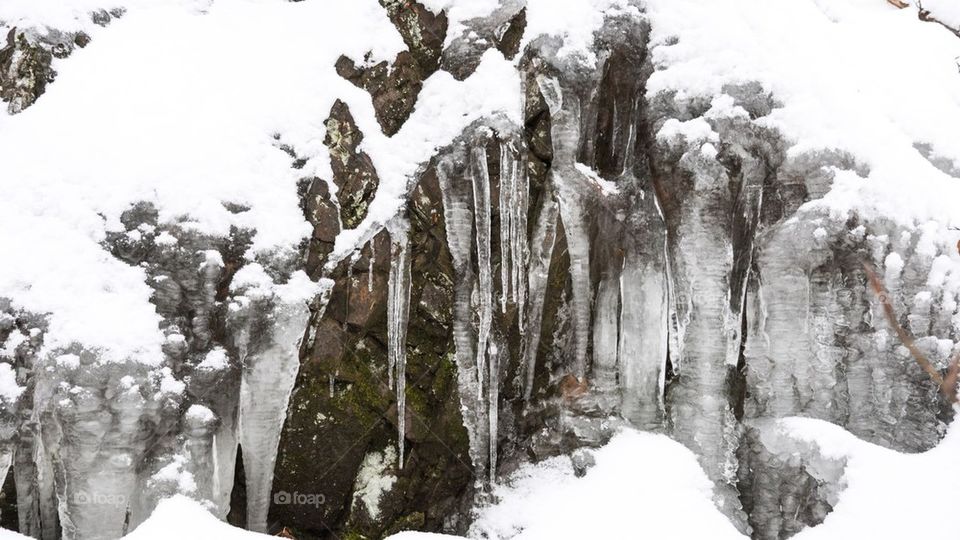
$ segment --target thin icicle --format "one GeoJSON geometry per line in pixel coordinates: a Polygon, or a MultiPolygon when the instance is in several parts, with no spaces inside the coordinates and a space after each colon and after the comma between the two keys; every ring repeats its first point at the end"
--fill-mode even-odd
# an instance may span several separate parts
{"type": "Polygon", "coordinates": [[[375,245],[376,245],[374,240],[370,240],[370,251],[368,271],[368,292],[373,292],[374,261],[376,256],[375,245]]]}
{"type": "Polygon", "coordinates": [[[491,486],[495,483],[496,475],[498,431],[499,378],[499,360],[500,348],[495,344],[491,344],[489,351],[488,415],[489,423],[489,478],[491,486]]]}
{"type": "Polygon", "coordinates": [[[514,221],[514,193],[516,181],[514,176],[516,172],[513,157],[507,144],[500,142],[500,164],[499,205],[500,227],[501,273],[501,292],[500,296],[501,312],[506,313],[511,294],[515,290],[513,282],[513,255],[514,235],[513,231],[514,221]]]}
{"type": "Polygon", "coordinates": [[[391,265],[388,283],[388,360],[391,373],[395,370],[398,423],[398,447],[399,463],[402,469],[404,460],[405,426],[405,401],[406,340],[409,311],[411,278],[408,224],[393,224],[389,229],[391,239],[391,265]]]}
{"type": "Polygon", "coordinates": [[[512,229],[513,233],[512,263],[513,269],[512,286],[518,313],[518,326],[521,336],[525,334],[525,314],[527,293],[525,279],[527,270],[529,251],[527,232],[527,228],[529,201],[529,183],[526,170],[526,163],[524,159],[513,160],[513,171],[511,175],[514,183],[515,203],[513,207],[512,229]]]}
{"type": "Polygon", "coordinates": [[[477,259],[479,271],[478,279],[480,311],[476,358],[479,385],[478,392],[482,400],[483,374],[493,314],[492,297],[491,246],[491,203],[489,173],[487,165],[487,154],[485,146],[478,146],[472,150],[471,177],[473,186],[476,233],[477,259]]]}

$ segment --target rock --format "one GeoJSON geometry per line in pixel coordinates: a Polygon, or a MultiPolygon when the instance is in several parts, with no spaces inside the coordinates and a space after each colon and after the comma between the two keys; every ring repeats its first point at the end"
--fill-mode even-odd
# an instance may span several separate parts
{"type": "Polygon", "coordinates": [[[358,149],[363,139],[363,134],[356,125],[347,105],[337,99],[326,122],[327,134],[324,142],[329,149],[334,181],[337,186],[337,199],[340,209],[340,219],[346,229],[354,228],[367,216],[367,209],[375,194],[379,183],[377,173],[368,155],[358,149]]]}

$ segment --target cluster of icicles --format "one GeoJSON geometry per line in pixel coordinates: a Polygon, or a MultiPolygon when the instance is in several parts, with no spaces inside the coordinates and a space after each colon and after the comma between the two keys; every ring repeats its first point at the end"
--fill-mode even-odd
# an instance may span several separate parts
{"type": "MultiPolygon", "coordinates": [[[[441,159],[437,169],[442,193],[448,244],[455,270],[454,343],[465,423],[471,436],[471,457],[480,472],[490,463],[489,477],[493,481],[497,456],[497,437],[500,355],[507,348],[498,344],[491,336],[496,303],[505,314],[511,304],[516,306],[522,334],[527,292],[526,280],[529,254],[527,242],[527,211],[529,204],[529,188],[525,165],[517,156],[522,154],[516,143],[500,142],[499,219],[501,282],[499,299],[494,298],[494,276],[492,259],[493,217],[492,187],[486,145],[481,143],[467,152],[466,178],[455,178],[453,161],[441,159]],[[471,324],[474,306],[479,316],[475,349],[471,324]],[[476,276],[471,265],[475,259],[477,269],[476,276]],[[486,455],[479,455],[481,447],[486,455]]],[[[389,383],[396,391],[398,414],[398,451],[401,467],[404,455],[406,338],[410,307],[411,267],[409,224],[401,220],[394,220],[387,226],[391,239],[391,265],[388,284],[388,357],[389,383]]],[[[537,274],[545,283],[546,267],[537,274]]]]}

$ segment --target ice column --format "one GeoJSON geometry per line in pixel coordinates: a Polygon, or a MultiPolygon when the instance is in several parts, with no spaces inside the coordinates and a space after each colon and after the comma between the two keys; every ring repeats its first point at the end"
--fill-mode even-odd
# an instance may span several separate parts
{"type": "Polygon", "coordinates": [[[411,278],[411,266],[409,240],[409,225],[405,223],[392,223],[389,227],[391,239],[391,264],[388,285],[388,344],[389,368],[395,371],[395,375],[398,421],[398,445],[399,465],[402,469],[404,460],[405,424],[405,396],[406,342],[409,313],[411,278]]]}
{"type": "Polygon", "coordinates": [[[576,347],[571,369],[574,375],[582,380],[585,374],[591,326],[592,286],[590,274],[590,242],[585,217],[585,210],[582,205],[582,193],[586,189],[584,176],[576,167],[576,157],[579,149],[581,113],[579,99],[574,92],[565,92],[555,78],[538,77],[538,84],[550,110],[552,122],[551,132],[554,149],[551,177],[557,191],[570,260],[570,275],[572,286],[572,300],[573,322],[576,347]]]}
{"type": "Polygon", "coordinates": [[[477,343],[476,360],[479,386],[478,391],[482,393],[484,366],[491,329],[493,309],[493,282],[491,268],[491,214],[490,180],[487,164],[487,154],[485,146],[478,146],[471,151],[470,174],[473,186],[474,210],[476,230],[477,262],[479,271],[478,276],[479,304],[480,313],[477,343]]]}
{"type": "Polygon", "coordinates": [[[473,195],[473,184],[466,178],[462,163],[470,159],[461,151],[440,160],[437,166],[437,173],[442,195],[447,242],[451,255],[454,272],[453,336],[457,369],[458,386],[464,423],[469,439],[471,460],[479,481],[488,461],[488,430],[485,426],[487,411],[484,407],[484,400],[478,365],[476,361],[471,325],[473,317],[471,298],[475,280],[472,264],[472,252],[474,216],[471,206],[473,195]]]}
{"type": "Polygon", "coordinates": [[[265,336],[255,334],[255,329],[266,322],[249,320],[239,342],[240,356],[244,369],[241,381],[238,427],[246,478],[247,494],[247,521],[249,529],[265,533],[274,471],[281,430],[286,416],[288,404],[299,369],[299,343],[307,324],[309,311],[305,301],[287,303],[278,298],[266,297],[253,302],[248,316],[252,319],[269,318],[272,331],[265,336]]]}
{"type": "Polygon", "coordinates": [[[619,289],[621,302],[619,364],[623,416],[639,427],[652,427],[660,424],[662,419],[663,376],[668,342],[666,281],[662,267],[644,259],[644,255],[631,248],[626,254],[619,289]]]}

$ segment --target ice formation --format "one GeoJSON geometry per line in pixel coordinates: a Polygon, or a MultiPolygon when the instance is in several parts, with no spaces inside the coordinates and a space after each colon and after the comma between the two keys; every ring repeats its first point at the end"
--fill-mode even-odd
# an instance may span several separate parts
{"type": "Polygon", "coordinates": [[[407,224],[390,225],[391,247],[390,274],[388,284],[388,339],[389,369],[392,385],[396,384],[399,465],[403,466],[404,452],[406,407],[406,336],[410,305],[410,250],[407,224]]]}
{"type": "MultiPolygon", "coordinates": [[[[445,399],[455,403],[473,485],[452,489],[468,503],[517,494],[497,485],[528,462],[606,444],[621,427],[664,432],[695,455],[706,476],[683,472],[701,506],[709,498],[738,531],[762,539],[812,533],[841,502],[846,475],[860,442],[832,451],[820,438],[785,431],[784,417],[808,416],[893,452],[925,452],[942,443],[955,410],[913,357],[922,354],[936,374],[946,373],[957,348],[960,260],[957,245],[960,146],[946,125],[960,125],[955,8],[933,1],[926,12],[862,3],[744,1],[726,8],[692,0],[575,0],[378,2],[212,4],[130,0],[114,14],[84,0],[73,10],[0,6],[0,24],[11,38],[0,52],[0,94],[10,113],[0,115],[0,159],[12,173],[0,181],[0,252],[11,255],[0,270],[0,475],[13,475],[19,532],[38,538],[118,538],[145,522],[161,500],[181,493],[204,502],[221,520],[228,516],[242,458],[247,528],[267,533],[277,471],[284,425],[297,415],[313,415],[296,444],[325,451],[315,433],[356,419],[328,418],[313,407],[288,407],[299,391],[345,408],[377,429],[396,407],[396,432],[364,443],[346,508],[363,507],[379,534],[417,512],[392,499],[399,486],[415,490],[424,440],[440,437],[415,415],[445,399]],[[341,105],[352,123],[331,143],[328,111],[341,105]],[[448,366],[457,395],[439,396],[423,377],[441,377],[448,366]],[[902,31],[912,40],[880,61],[869,48],[888,50],[885,36],[902,31]],[[417,21],[442,14],[446,36],[424,36],[417,21]],[[448,341],[413,326],[428,316],[450,336],[448,341]],[[362,165],[377,182],[349,190],[362,165]],[[929,100],[890,98],[899,85],[929,100]],[[131,76],[113,73],[129,63],[139,66],[131,76]],[[175,104],[197,98],[194,114],[175,104]],[[172,45],[167,28],[184,30],[172,45]],[[333,294],[346,305],[327,310],[333,294]],[[888,304],[902,330],[891,329],[888,304]],[[251,82],[250,64],[264,69],[251,82]]],[[[606,479],[611,450],[600,450],[596,473],[575,453],[571,475],[606,479]]],[[[610,445],[665,448],[665,439],[621,434],[610,445]]],[[[503,526],[489,508],[472,531],[503,526]]],[[[566,471],[558,485],[577,495],[566,471]]]]}

